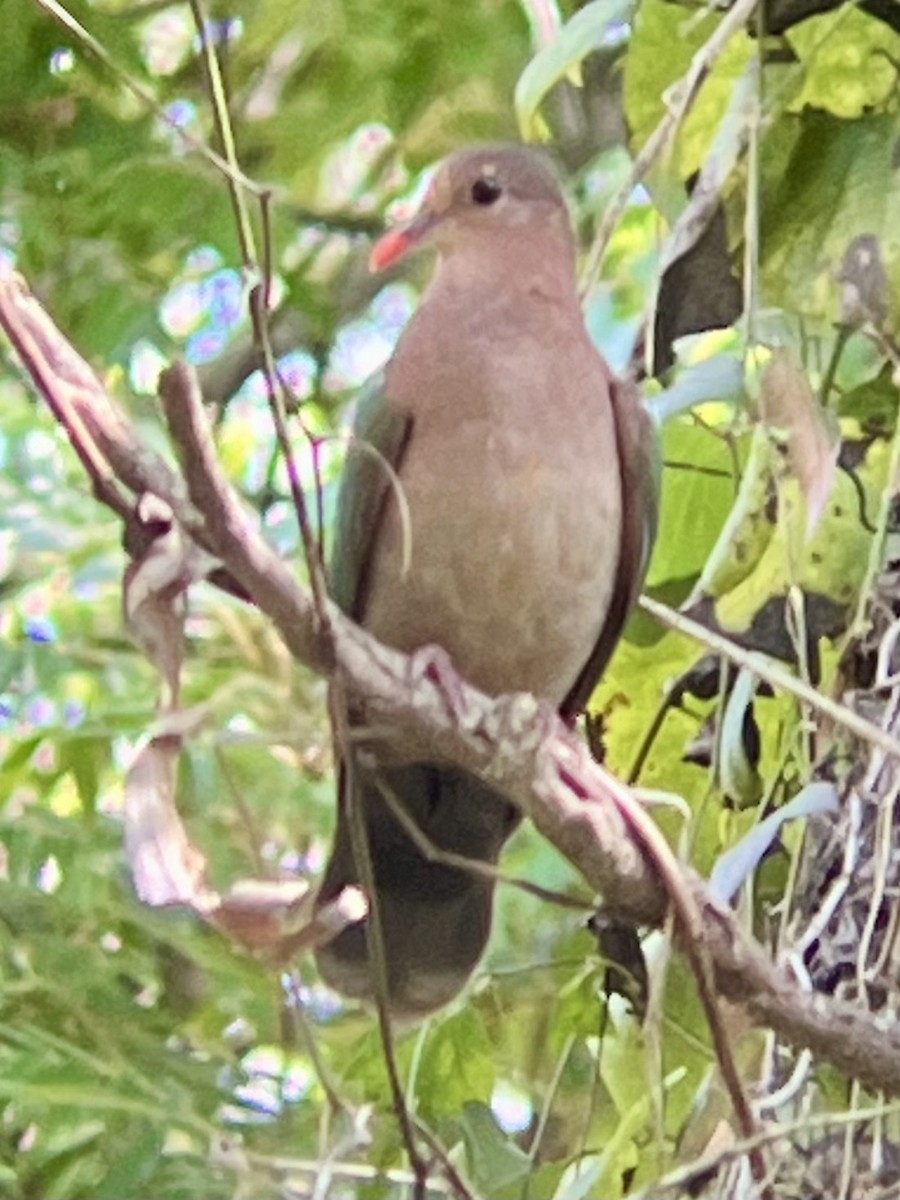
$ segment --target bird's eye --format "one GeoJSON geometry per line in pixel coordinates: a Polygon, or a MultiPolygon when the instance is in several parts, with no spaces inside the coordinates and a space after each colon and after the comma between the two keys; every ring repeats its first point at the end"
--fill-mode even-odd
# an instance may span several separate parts
{"type": "Polygon", "coordinates": [[[474,203],[485,206],[491,205],[499,199],[502,193],[502,187],[496,179],[490,178],[479,178],[473,184],[471,190],[471,197],[474,203]]]}

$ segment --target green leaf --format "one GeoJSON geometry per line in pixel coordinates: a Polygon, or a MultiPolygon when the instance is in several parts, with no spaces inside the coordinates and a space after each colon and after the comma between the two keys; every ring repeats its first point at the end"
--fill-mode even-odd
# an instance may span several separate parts
{"type": "Polygon", "coordinates": [[[516,1146],[499,1127],[489,1107],[484,1104],[470,1102],[465,1104],[459,1121],[466,1146],[471,1171],[474,1182],[492,1196],[497,1195],[500,1190],[527,1177],[532,1163],[529,1156],[516,1146]]]}
{"type": "Polygon", "coordinates": [[[573,16],[550,42],[539,50],[523,71],[516,86],[514,102],[520,130],[524,139],[529,140],[540,136],[543,128],[537,117],[538,109],[549,91],[567,75],[571,75],[587,55],[609,44],[610,28],[629,19],[633,8],[633,0],[592,0],[573,16]]]}
{"type": "MultiPolygon", "coordinates": [[[[694,56],[714,32],[720,18],[708,12],[664,0],[642,0],[635,19],[632,40],[624,65],[623,87],[626,114],[634,142],[640,148],[667,112],[668,89],[686,74],[694,56]]],[[[674,172],[680,181],[686,180],[703,166],[719,129],[729,112],[734,91],[745,72],[748,61],[758,52],[755,43],[746,33],[739,33],[732,38],[711,69],[677,139],[673,155],[668,156],[658,182],[653,184],[654,196],[674,172]]]]}
{"type": "Polygon", "coordinates": [[[671,421],[664,427],[662,438],[663,480],[659,531],[646,586],[655,589],[673,580],[691,580],[702,571],[720,533],[722,523],[735,492],[734,463],[727,442],[715,429],[699,425],[688,417],[671,421]]]}
{"type": "Polygon", "coordinates": [[[427,1038],[418,1068],[417,1083],[425,1100],[424,1111],[434,1115],[458,1112],[468,1100],[489,1101],[495,1080],[496,1070],[492,1049],[481,1020],[468,1006],[436,1025],[427,1038]]]}
{"type": "Polygon", "coordinates": [[[750,438],[749,453],[741,476],[739,488],[721,530],[704,563],[701,575],[691,594],[692,603],[707,595],[717,597],[731,590],[749,576],[758,564],[774,533],[774,516],[771,510],[773,495],[773,448],[766,429],[760,425],[755,428],[750,438]]]}
{"type": "Polygon", "coordinates": [[[762,792],[762,783],[757,764],[748,752],[745,735],[747,721],[754,721],[753,705],[757,684],[756,678],[749,670],[741,669],[727,699],[719,728],[719,748],[718,765],[723,793],[739,808],[749,807],[759,801],[762,792]]]}
{"type": "Polygon", "coordinates": [[[841,118],[858,118],[868,111],[884,109],[896,95],[897,65],[900,60],[900,35],[885,22],[851,4],[843,4],[834,12],[820,13],[793,26],[785,35],[804,67],[804,82],[792,105],[798,113],[807,107],[824,109],[841,118]]]}
{"type": "Polygon", "coordinates": [[[836,321],[840,314],[840,267],[849,244],[862,234],[873,234],[882,245],[893,296],[900,295],[900,249],[894,232],[900,227],[900,190],[897,186],[894,148],[900,135],[900,114],[864,116],[855,121],[839,120],[827,114],[808,110],[798,117],[784,117],[782,135],[763,142],[762,167],[768,199],[762,210],[761,259],[765,280],[783,306],[824,321],[836,321]]]}

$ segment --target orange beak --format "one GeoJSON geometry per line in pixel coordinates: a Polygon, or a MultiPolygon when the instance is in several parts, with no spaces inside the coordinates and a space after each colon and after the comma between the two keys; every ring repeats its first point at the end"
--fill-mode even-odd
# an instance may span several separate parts
{"type": "Polygon", "coordinates": [[[397,262],[409,252],[419,246],[438,222],[439,218],[432,212],[422,209],[412,220],[385,233],[374,245],[370,253],[369,266],[371,271],[381,271],[397,262]]]}

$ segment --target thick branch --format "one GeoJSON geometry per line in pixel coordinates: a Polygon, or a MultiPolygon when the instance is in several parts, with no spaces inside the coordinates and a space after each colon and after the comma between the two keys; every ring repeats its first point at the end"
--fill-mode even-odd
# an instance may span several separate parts
{"type": "MultiPolygon", "coordinates": [[[[455,677],[450,690],[428,672],[429,656],[406,656],[382,646],[332,607],[330,614],[334,669],[373,727],[389,735],[391,753],[412,758],[427,754],[483,776],[518,805],[542,833],[576,866],[614,914],[636,923],[660,924],[667,909],[667,892],[639,848],[617,796],[624,787],[592,759],[589,752],[550,708],[526,694],[491,699],[455,677]]],[[[847,1073],[888,1091],[900,1091],[900,1032],[875,1030],[872,1022],[856,1008],[804,992],[788,970],[775,966],[762,948],[745,933],[732,910],[719,907],[695,872],[684,866],[684,878],[703,917],[707,948],[721,994],[745,1007],[756,1022],[770,1026],[797,1045],[809,1048],[847,1073]]],[[[192,372],[177,365],[164,378],[161,394],[170,429],[181,453],[191,499],[203,514],[210,539],[229,569],[274,621],[293,654],[315,669],[321,669],[321,635],[312,601],[278,557],[257,541],[240,535],[240,503],[218,469],[192,372]]]]}
{"type": "MultiPolygon", "coordinates": [[[[229,575],[273,621],[295,658],[318,672],[337,676],[378,736],[378,754],[441,759],[486,778],[530,816],[539,830],[573,863],[616,915],[638,923],[660,924],[666,914],[668,891],[645,855],[646,846],[626,815],[634,801],[619,782],[592,760],[587,750],[549,707],[524,694],[490,699],[454,676],[432,670],[435,656],[426,652],[408,657],[379,644],[331,607],[328,629],[323,630],[310,597],[259,534],[255,520],[223,478],[216,461],[193,374],[182,365],[167,373],[161,392],[167,419],[183,465],[184,483],[169,471],[164,490],[184,530],[220,558],[229,575]]],[[[743,1006],[755,1022],[769,1026],[798,1047],[805,1047],[870,1087],[900,1093],[900,1029],[882,1024],[856,1007],[804,991],[787,968],[775,965],[761,947],[747,935],[732,911],[718,906],[696,873],[684,866],[682,882],[703,918],[706,947],[720,994],[743,1006]]],[[[154,491],[160,477],[153,460],[95,378],[12,274],[0,271],[0,321],[17,347],[27,347],[23,360],[36,385],[64,425],[67,409],[56,402],[60,394],[78,384],[83,425],[101,430],[96,439],[112,475],[135,493],[154,491]],[[43,352],[35,350],[35,321],[40,329],[43,352]]],[[[65,425],[79,453],[77,430],[65,425]]]]}

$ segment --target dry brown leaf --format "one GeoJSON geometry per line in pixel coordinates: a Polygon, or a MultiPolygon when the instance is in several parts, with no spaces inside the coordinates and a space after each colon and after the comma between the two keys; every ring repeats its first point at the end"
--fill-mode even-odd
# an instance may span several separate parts
{"type": "Polygon", "coordinates": [[[183,904],[205,913],[218,902],[218,897],[207,888],[205,878],[205,857],[190,842],[175,805],[175,784],[177,763],[182,738],[173,734],[164,734],[150,740],[137,754],[126,776],[125,789],[125,834],[126,850],[138,898],[153,906],[183,904]]]}
{"type": "Polygon", "coordinates": [[[177,810],[175,792],[177,763],[183,738],[196,730],[206,711],[201,707],[167,714],[157,727],[157,732],[137,753],[125,780],[125,844],[136,892],[142,902],[155,907],[174,905],[187,907],[228,934],[247,949],[265,952],[280,962],[328,943],[349,925],[365,917],[368,905],[360,888],[346,887],[336,898],[313,913],[313,891],[308,881],[293,879],[273,881],[247,879],[238,881],[223,896],[207,884],[205,856],[191,841],[177,810]]]}
{"type": "Polygon", "coordinates": [[[235,884],[210,916],[213,921],[249,949],[270,951],[281,961],[327,944],[345,928],[366,915],[368,907],[361,889],[354,887],[346,888],[332,901],[316,912],[312,912],[313,892],[308,882],[297,880],[271,881],[243,880],[235,884]]]}
{"type": "Polygon", "coordinates": [[[778,348],[773,353],[771,361],[763,374],[761,384],[761,401],[762,415],[770,429],[784,438],[789,466],[799,485],[806,503],[806,538],[812,535],[822,515],[835,479],[840,443],[839,433],[830,415],[818,403],[803,368],[787,348],[778,348]]]}
{"type": "Polygon", "coordinates": [[[205,577],[216,564],[216,560],[186,538],[166,502],[146,492],[138,501],[136,515],[143,525],[154,534],[146,551],[126,568],[123,587],[124,614],[129,630],[161,674],[164,686],[163,708],[171,709],[177,707],[180,671],[184,655],[184,624],[186,612],[186,591],[190,584],[205,577]]]}

